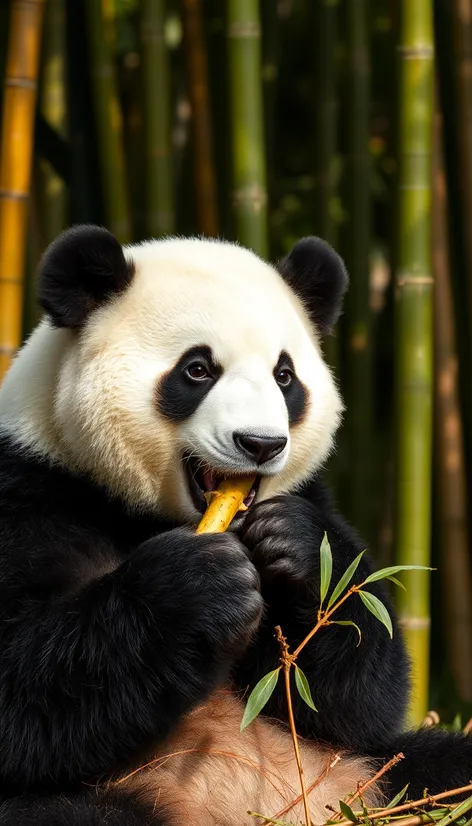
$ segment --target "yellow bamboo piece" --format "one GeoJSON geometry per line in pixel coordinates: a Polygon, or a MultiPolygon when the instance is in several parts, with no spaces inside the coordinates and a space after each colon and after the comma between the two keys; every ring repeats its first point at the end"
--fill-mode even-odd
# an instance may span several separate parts
{"type": "Polygon", "coordinates": [[[197,534],[202,533],[217,533],[226,531],[239,510],[244,509],[243,501],[249,493],[253,485],[255,480],[253,476],[245,476],[224,480],[220,485],[217,491],[211,492],[209,505],[196,530],[197,534]]]}
{"type": "Polygon", "coordinates": [[[12,0],[4,92],[0,162],[0,380],[4,375],[21,340],[24,262],[33,141],[33,133],[41,34],[44,6],[44,0],[12,0]]]}

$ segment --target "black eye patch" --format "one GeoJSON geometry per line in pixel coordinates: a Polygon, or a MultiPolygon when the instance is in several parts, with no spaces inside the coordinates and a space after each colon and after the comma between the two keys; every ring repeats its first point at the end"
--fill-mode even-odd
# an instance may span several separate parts
{"type": "Polygon", "coordinates": [[[274,377],[276,381],[278,376],[288,371],[291,375],[291,381],[287,384],[278,381],[279,387],[284,397],[288,412],[290,425],[297,424],[302,420],[307,407],[309,395],[308,391],[299,379],[296,374],[293,362],[288,353],[282,350],[274,370],[274,377]]]}
{"type": "Polygon", "coordinates": [[[156,401],[158,412],[173,422],[183,422],[193,414],[224,371],[214,358],[210,347],[206,345],[191,347],[179,359],[173,368],[163,376],[156,388],[156,401]]]}

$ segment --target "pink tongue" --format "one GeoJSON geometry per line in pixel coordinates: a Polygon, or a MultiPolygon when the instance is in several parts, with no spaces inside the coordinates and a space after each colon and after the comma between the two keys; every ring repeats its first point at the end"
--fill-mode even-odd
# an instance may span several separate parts
{"type": "Polygon", "coordinates": [[[215,491],[218,485],[216,477],[211,469],[208,469],[202,472],[202,479],[204,487],[206,491],[215,491]]]}

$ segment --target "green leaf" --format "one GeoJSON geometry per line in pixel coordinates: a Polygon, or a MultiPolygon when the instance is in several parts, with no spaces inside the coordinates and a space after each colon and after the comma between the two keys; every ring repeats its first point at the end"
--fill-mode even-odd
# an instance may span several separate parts
{"type": "Polygon", "coordinates": [[[327,534],[325,531],[320,550],[320,574],[321,572],[320,581],[320,604],[322,605],[331,581],[332,571],[332,557],[330,545],[328,539],[327,534]]]}
{"type": "Polygon", "coordinates": [[[240,731],[244,730],[258,715],[270,698],[276,686],[281,666],[276,669],[268,673],[258,682],[250,694],[248,698],[242,721],[240,727],[240,731]]]}
{"type": "Polygon", "coordinates": [[[401,588],[405,591],[407,590],[403,583],[396,578],[392,576],[388,576],[387,579],[391,581],[396,585],[401,588]]]}
{"type": "Polygon", "coordinates": [[[454,719],[451,725],[451,730],[457,732],[461,731],[462,729],[462,719],[460,714],[457,714],[454,718],[454,719]]]}
{"type": "Polygon", "coordinates": [[[365,551],[364,550],[356,557],[346,570],[335,587],[335,588],[329,600],[327,608],[329,609],[335,602],[340,595],[345,591],[355,572],[365,551]]]}
{"type": "Polygon", "coordinates": [[[295,681],[297,689],[301,697],[310,708],[316,712],[318,711],[313,701],[310,688],[306,677],[302,670],[295,664],[295,681]]]}
{"type": "Polygon", "coordinates": [[[408,789],[409,784],[407,784],[388,804],[385,808],[388,809],[394,808],[397,804],[399,804],[405,795],[408,789]]]}
{"type": "Polygon", "coordinates": [[[391,618],[384,604],[374,595],[368,592],[362,591],[358,591],[360,598],[369,611],[385,626],[391,638],[393,637],[393,630],[391,618]]]}
{"type": "Polygon", "coordinates": [[[381,569],[373,573],[366,578],[363,584],[365,584],[389,577],[401,571],[416,570],[430,571],[435,569],[429,567],[417,565],[398,565],[381,569]]]}
{"type": "Polygon", "coordinates": [[[356,824],[359,822],[358,819],[349,805],[342,801],[340,801],[340,809],[345,818],[349,819],[352,822],[356,824]]]}
{"type": "Polygon", "coordinates": [[[335,624],[343,626],[350,626],[355,628],[358,633],[359,639],[357,645],[359,645],[361,641],[362,635],[359,627],[353,621],[349,620],[344,620],[346,621],[331,621],[331,624],[335,624]]]}

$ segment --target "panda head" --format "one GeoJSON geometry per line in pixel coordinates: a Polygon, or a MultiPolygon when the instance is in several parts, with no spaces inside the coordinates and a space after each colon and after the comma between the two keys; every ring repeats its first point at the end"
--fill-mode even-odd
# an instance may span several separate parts
{"type": "Polygon", "coordinates": [[[152,508],[172,518],[195,524],[205,507],[204,492],[213,488],[224,475],[253,474],[258,478],[246,504],[297,488],[327,458],[343,407],[331,374],[322,357],[319,338],[330,330],[339,315],[347,278],[342,262],[328,245],[315,237],[299,241],[277,269],[240,246],[213,240],[171,238],[123,248],[112,234],[101,228],[88,226],[69,229],[46,251],[39,270],[39,298],[47,316],[16,360],[0,397],[0,416],[16,397],[23,386],[29,398],[23,410],[16,410],[15,428],[24,442],[75,470],[85,471],[133,507],[152,508]]]}

